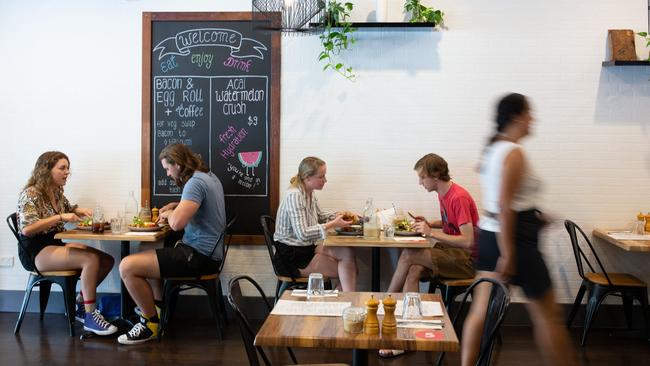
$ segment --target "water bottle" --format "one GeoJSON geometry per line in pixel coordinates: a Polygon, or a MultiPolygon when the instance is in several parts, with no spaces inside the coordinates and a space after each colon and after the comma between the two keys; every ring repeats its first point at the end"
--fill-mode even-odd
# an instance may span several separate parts
{"type": "Polygon", "coordinates": [[[372,198],[367,198],[363,213],[363,236],[367,238],[379,238],[379,227],[377,221],[377,217],[374,209],[373,202],[372,198]]]}
{"type": "Polygon", "coordinates": [[[125,220],[127,224],[127,225],[131,225],[134,219],[134,218],[138,217],[138,207],[139,207],[134,195],[134,191],[130,191],[129,193],[129,197],[125,205],[125,220]]]}

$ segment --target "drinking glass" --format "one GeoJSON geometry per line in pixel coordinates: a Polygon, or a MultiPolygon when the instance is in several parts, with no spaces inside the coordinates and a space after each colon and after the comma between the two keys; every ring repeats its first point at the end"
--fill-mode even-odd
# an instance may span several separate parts
{"type": "Polygon", "coordinates": [[[384,226],[384,234],[386,238],[390,238],[394,237],[395,233],[395,228],[392,224],[388,224],[384,226]]]}
{"type": "Polygon", "coordinates": [[[120,234],[123,232],[122,227],[122,219],[118,217],[119,218],[115,218],[111,219],[110,224],[111,222],[111,232],[115,234],[120,234]]]}
{"type": "Polygon", "coordinates": [[[403,304],[403,308],[402,319],[422,319],[421,303],[420,294],[415,292],[407,292],[404,296],[403,304]]]}
{"type": "Polygon", "coordinates": [[[324,294],[324,286],[323,275],[320,273],[311,273],[308,279],[307,298],[309,299],[315,297],[322,297],[324,294]]]}

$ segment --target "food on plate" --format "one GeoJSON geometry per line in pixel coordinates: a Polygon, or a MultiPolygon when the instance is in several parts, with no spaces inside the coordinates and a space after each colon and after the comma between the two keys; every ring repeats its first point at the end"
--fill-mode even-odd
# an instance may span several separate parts
{"type": "Polygon", "coordinates": [[[131,227],[144,228],[150,228],[155,227],[158,225],[154,222],[149,221],[145,221],[138,217],[134,217],[132,223],[131,227]]]}
{"type": "Polygon", "coordinates": [[[354,214],[349,212],[345,212],[344,214],[343,212],[343,220],[348,221],[352,221],[352,224],[355,224],[359,222],[359,218],[358,216],[354,214]]]}
{"type": "Polygon", "coordinates": [[[77,223],[77,226],[80,227],[91,227],[93,223],[92,218],[85,218],[77,223]]]}
{"type": "Polygon", "coordinates": [[[351,226],[346,226],[348,227],[344,227],[340,228],[340,231],[343,232],[356,232],[361,231],[360,228],[351,226]]]}
{"type": "Polygon", "coordinates": [[[415,230],[413,226],[412,227],[412,223],[405,219],[403,220],[399,220],[394,223],[396,231],[400,231],[415,232],[415,230]]]}

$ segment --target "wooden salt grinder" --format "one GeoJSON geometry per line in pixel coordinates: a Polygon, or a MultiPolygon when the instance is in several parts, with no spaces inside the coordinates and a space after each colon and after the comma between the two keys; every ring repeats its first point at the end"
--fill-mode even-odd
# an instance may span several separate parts
{"type": "Polygon", "coordinates": [[[385,314],[382,323],[382,335],[392,335],[396,334],[396,320],[395,316],[396,300],[389,294],[388,297],[383,299],[382,301],[385,314]]]}
{"type": "Polygon", "coordinates": [[[367,314],[366,318],[364,322],[365,334],[372,335],[379,334],[379,325],[377,316],[377,312],[379,303],[379,301],[373,297],[375,296],[371,294],[371,298],[366,301],[365,303],[367,310],[367,314]]]}

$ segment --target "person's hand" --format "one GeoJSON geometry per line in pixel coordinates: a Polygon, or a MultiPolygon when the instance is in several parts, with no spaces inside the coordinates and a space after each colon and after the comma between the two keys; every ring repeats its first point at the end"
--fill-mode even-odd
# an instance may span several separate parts
{"type": "Polygon", "coordinates": [[[178,205],[180,203],[176,202],[171,202],[159,209],[159,215],[160,215],[165,212],[168,211],[175,209],[178,205]]]}
{"type": "Polygon", "coordinates": [[[499,276],[501,281],[505,283],[509,283],[516,274],[516,265],[514,260],[506,257],[500,256],[497,261],[495,270],[499,276]]]}
{"type": "Polygon", "coordinates": [[[60,214],[61,220],[65,222],[77,222],[81,220],[79,216],[76,215],[78,214],[72,213],[62,213],[64,214],[60,214]]]}
{"type": "Polygon", "coordinates": [[[422,220],[424,221],[417,221],[413,224],[413,228],[414,228],[416,232],[423,234],[426,236],[429,236],[431,232],[431,228],[426,220],[422,220]]]}
{"type": "Polygon", "coordinates": [[[159,211],[159,214],[157,222],[165,223],[168,221],[168,217],[174,212],[174,209],[168,209],[164,211],[163,212],[161,208],[161,211],[159,211]]]}
{"type": "Polygon", "coordinates": [[[87,208],[85,208],[77,207],[74,211],[75,214],[80,217],[92,217],[92,210],[87,208]]]}
{"type": "Polygon", "coordinates": [[[354,222],[352,221],[347,221],[345,220],[343,215],[341,214],[337,214],[334,219],[330,221],[331,225],[334,227],[345,227],[350,225],[354,222]]]}

